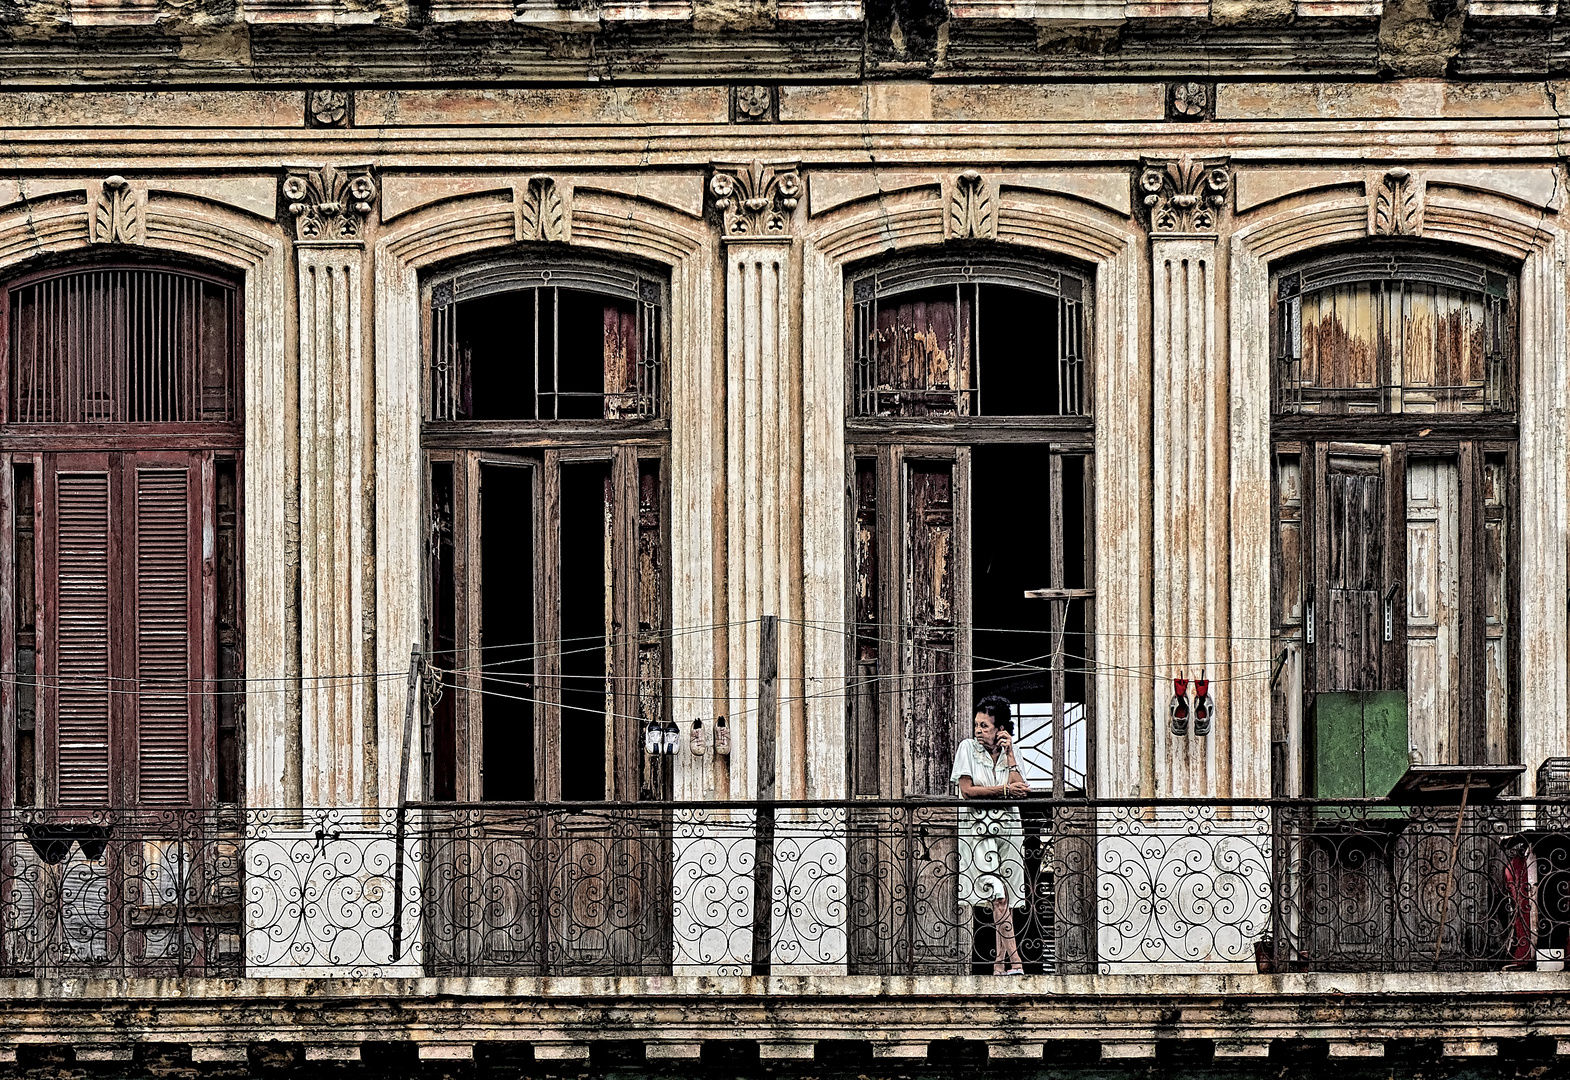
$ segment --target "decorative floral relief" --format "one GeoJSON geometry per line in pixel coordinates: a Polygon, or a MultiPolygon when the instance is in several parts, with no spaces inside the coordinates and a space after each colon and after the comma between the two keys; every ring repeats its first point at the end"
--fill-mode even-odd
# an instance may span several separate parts
{"type": "Polygon", "coordinates": [[[90,242],[95,243],[140,244],[144,242],[142,207],[126,179],[118,175],[111,175],[103,181],[99,195],[90,211],[89,220],[90,242]]]}
{"type": "Polygon", "coordinates": [[[1152,231],[1189,233],[1216,231],[1219,209],[1224,205],[1230,182],[1226,159],[1185,158],[1175,161],[1145,160],[1139,183],[1152,231]]]}
{"type": "Polygon", "coordinates": [[[742,121],[757,121],[767,119],[772,111],[773,99],[773,90],[769,85],[739,85],[733,88],[736,119],[742,121]]]}
{"type": "Polygon", "coordinates": [[[1168,105],[1169,117],[1173,119],[1188,120],[1203,120],[1209,118],[1213,103],[1213,95],[1211,87],[1204,83],[1191,81],[1172,84],[1169,88],[1168,105]]]}
{"type": "Polygon", "coordinates": [[[1394,168],[1385,173],[1375,186],[1372,213],[1371,232],[1380,235],[1419,235],[1422,229],[1423,205],[1421,185],[1406,168],[1394,168]]]}
{"type": "Polygon", "coordinates": [[[950,239],[979,238],[995,238],[997,233],[997,205],[988,183],[979,172],[968,170],[959,175],[954,184],[948,204],[948,234],[950,239]]]}
{"type": "Polygon", "coordinates": [[[365,221],[378,195],[369,165],[347,167],[289,168],[283,182],[282,191],[288,213],[295,218],[296,240],[307,242],[337,242],[362,240],[365,221]]]}
{"type": "Polygon", "coordinates": [[[789,234],[791,218],[800,198],[801,186],[797,162],[764,163],[756,160],[750,164],[715,163],[709,189],[715,197],[715,205],[722,213],[725,236],[784,236],[789,234]]]}
{"type": "Polygon", "coordinates": [[[344,91],[329,89],[312,90],[308,99],[308,111],[311,122],[317,127],[336,127],[347,126],[349,110],[349,95],[344,91]]]}
{"type": "Polygon", "coordinates": [[[519,240],[562,242],[567,239],[567,219],[565,202],[555,180],[549,177],[534,177],[529,180],[520,200],[519,211],[519,240]]]}

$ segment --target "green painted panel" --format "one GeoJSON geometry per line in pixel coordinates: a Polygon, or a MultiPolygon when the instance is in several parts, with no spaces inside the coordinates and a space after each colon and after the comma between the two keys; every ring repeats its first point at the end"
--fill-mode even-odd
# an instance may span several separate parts
{"type": "Polygon", "coordinates": [[[1404,691],[1350,692],[1321,692],[1314,697],[1314,794],[1323,799],[1385,797],[1408,768],[1408,739],[1407,698],[1404,691]]]}
{"type": "Polygon", "coordinates": [[[1364,730],[1364,780],[1366,795],[1370,797],[1386,797],[1409,768],[1409,746],[1407,696],[1404,691],[1383,691],[1365,694],[1363,706],[1364,730]]]}
{"type": "Polygon", "coordinates": [[[1314,760],[1315,796],[1322,798],[1364,798],[1363,769],[1363,694],[1356,692],[1322,692],[1315,695],[1314,706],[1315,755],[1314,760]]]}

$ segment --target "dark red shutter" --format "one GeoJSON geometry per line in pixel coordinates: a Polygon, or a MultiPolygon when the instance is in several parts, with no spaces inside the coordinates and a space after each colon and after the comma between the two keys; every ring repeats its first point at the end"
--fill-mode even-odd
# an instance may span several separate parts
{"type": "Polygon", "coordinates": [[[53,494],[45,510],[55,518],[46,540],[54,559],[46,584],[53,616],[45,641],[46,699],[54,698],[56,723],[53,739],[58,804],[67,807],[103,806],[111,799],[112,647],[111,476],[106,463],[102,471],[59,471],[54,475],[53,494]]]}
{"type": "Polygon", "coordinates": [[[200,487],[196,461],[182,467],[136,465],[134,472],[134,545],[128,573],[128,596],[134,598],[133,664],[136,690],[135,732],[137,801],[142,805],[178,806],[192,803],[193,748],[200,744],[200,725],[193,725],[200,699],[202,660],[200,649],[200,569],[199,502],[193,506],[192,496],[200,487]]]}
{"type": "Polygon", "coordinates": [[[46,759],[52,764],[55,804],[61,807],[188,806],[201,804],[202,695],[209,673],[203,647],[202,528],[203,485],[200,453],[145,453],[45,455],[50,491],[42,527],[46,564],[44,636],[45,708],[43,717],[46,759]]]}

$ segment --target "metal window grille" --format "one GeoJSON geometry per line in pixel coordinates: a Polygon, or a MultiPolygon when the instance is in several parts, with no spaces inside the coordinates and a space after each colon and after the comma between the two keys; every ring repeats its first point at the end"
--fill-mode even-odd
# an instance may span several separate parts
{"type": "MultiPolygon", "coordinates": [[[[1510,277],[1476,262],[1430,253],[1352,252],[1326,257],[1279,277],[1277,285],[1277,412],[1284,414],[1326,411],[1391,412],[1411,411],[1413,394],[1421,401],[1420,411],[1498,411],[1512,408],[1511,369],[1510,277]],[[1467,305],[1480,313],[1472,326],[1483,369],[1474,376],[1457,378],[1452,364],[1450,378],[1412,379],[1407,364],[1409,350],[1425,345],[1416,335],[1418,313],[1426,311],[1438,325],[1467,305]],[[1373,378],[1355,384],[1337,369],[1326,375],[1324,354],[1317,357],[1317,366],[1306,361],[1307,338],[1313,337],[1321,350],[1325,303],[1331,304],[1332,337],[1357,338],[1377,357],[1373,378]],[[1365,338],[1358,338],[1359,328],[1343,326],[1335,300],[1326,300],[1338,294],[1367,302],[1365,338]],[[1305,331],[1305,301],[1321,307],[1305,331]]],[[[1436,328],[1426,347],[1438,350],[1443,330],[1436,328]]]]}
{"type": "Polygon", "coordinates": [[[25,424],[184,423],[229,423],[237,420],[235,375],[238,329],[238,297],[230,285],[167,270],[118,268],[75,272],[46,278],[12,289],[9,296],[8,422],[25,424]]]}
{"type": "Polygon", "coordinates": [[[466,341],[465,302],[500,295],[513,295],[531,344],[521,346],[519,361],[530,367],[533,389],[516,418],[532,420],[561,420],[567,399],[593,398],[602,400],[602,420],[649,420],[663,416],[664,285],[632,270],[576,263],[541,267],[498,264],[465,271],[435,282],[431,287],[430,418],[434,421],[461,421],[474,416],[473,383],[475,356],[466,341]],[[564,375],[571,385],[574,373],[564,370],[563,341],[563,294],[569,290],[606,299],[608,305],[626,305],[634,322],[623,344],[627,354],[625,367],[614,370],[607,360],[602,391],[564,389],[564,375]]]}
{"type": "MultiPolygon", "coordinates": [[[[852,390],[854,414],[859,417],[898,415],[987,415],[983,393],[989,359],[977,349],[982,319],[1030,318],[1031,312],[988,309],[983,315],[981,285],[999,285],[1039,294],[1057,306],[1056,358],[1057,372],[1055,399],[1043,401],[1038,415],[1083,416],[1086,412],[1084,382],[1087,305],[1085,279],[1071,272],[1015,260],[992,259],[945,265],[903,264],[858,278],[852,285],[853,327],[852,390]],[[943,378],[907,379],[880,368],[880,352],[895,345],[880,326],[880,309],[903,301],[917,291],[952,287],[956,350],[969,358],[967,363],[951,365],[943,378]]],[[[1007,392],[994,381],[990,388],[992,393],[1007,392]]]]}

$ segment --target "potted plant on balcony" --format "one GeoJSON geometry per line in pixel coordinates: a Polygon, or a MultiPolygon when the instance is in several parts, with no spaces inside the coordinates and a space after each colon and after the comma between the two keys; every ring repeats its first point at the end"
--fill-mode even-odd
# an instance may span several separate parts
{"type": "Polygon", "coordinates": [[[1273,942],[1269,935],[1265,934],[1255,940],[1253,947],[1257,973],[1272,974],[1277,971],[1273,942]]]}

